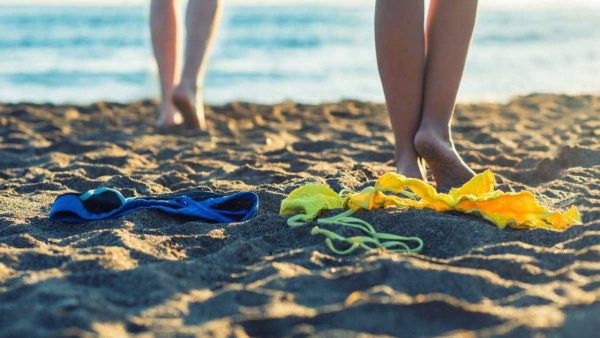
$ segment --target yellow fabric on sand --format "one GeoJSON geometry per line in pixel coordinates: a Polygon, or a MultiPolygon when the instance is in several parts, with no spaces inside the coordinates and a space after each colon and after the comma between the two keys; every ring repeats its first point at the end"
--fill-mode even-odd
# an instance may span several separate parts
{"type": "Polygon", "coordinates": [[[366,188],[360,192],[351,194],[344,197],[340,196],[327,186],[319,184],[308,184],[294,190],[281,204],[280,215],[302,214],[301,219],[305,222],[313,220],[323,211],[342,208],[350,208],[356,211],[362,209],[368,210],[393,207],[404,208],[424,208],[440,211],[448,211],[453,210],[471,214],[477,214],[490,221],[502,229],[508,226],[519,229],[542,228],[562,230],[581,222],[581,217],[576,207],[571,207],[567,212],[552,211],[541,205],[530,191],[512,192],[503,192],[495,189],[496,181],[493,173],[488,170],[475,176],[461,187],[452,189],[447,193],[438,193],[435,188],[422,180],[409,178],[396,173],[386,173],[377,180],[375,186],[366,188]],[[419,199],[410,198],[396,194],[406,195],[405,189],[412,191],[419,199]]]}
{"type": "Polygon", "coordinates": [[[294,214],[299,214],[298,219],[305,222],[313,221],[322,211],[345,208],[345,200],[329,187],[321,184],[307,184],[292,191],[287,198],[283,200],[279,211],[281,215],[294,214]]]}

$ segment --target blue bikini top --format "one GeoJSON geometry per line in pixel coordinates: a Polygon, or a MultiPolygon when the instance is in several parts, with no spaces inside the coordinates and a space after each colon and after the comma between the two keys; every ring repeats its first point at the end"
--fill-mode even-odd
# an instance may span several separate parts
{"type": "Polygon", "coordinates": [[[58,196],[53,204],[49,215],[50,219],[56,220],[68,223],[80,223],[93,220],[110,219],[120,217],[140,209],[148,209],[159,210],[168,214],[190,217],[208,223],[223,223],[242,222],[253,218],[258,210],[259,204],[258,196],[252,192],[241,192],[225,195],[201,191],[159,195],[147,197],[133,197],[125,198],[118,190],[107,188],[98,188],[82,194],[76,193],[69,193],[58,196]]]}

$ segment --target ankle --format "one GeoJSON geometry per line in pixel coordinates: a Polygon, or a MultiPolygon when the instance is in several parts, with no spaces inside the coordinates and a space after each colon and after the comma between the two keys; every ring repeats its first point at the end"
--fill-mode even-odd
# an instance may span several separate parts
{"type": "Polygon", "coordinates": [[[162,98],[158,106],[158,110],[162,113],[164,114],[168,114],[173,112],[176,110],[174,106],[171,102],[170,99],[162,98]]]}
{"type": "Polygon", "coordinates": [[[197,81],[195,80],[182,79],[179,83],[178,88],[183,89],[186,93],[191,94],[197,93],[200,87],[197,81]]]}
{"type": "Polygon", "coordinates": [[[420,125],[415,136],[415,143],[418,143],[421,139],[434,138],[440,141],[451,142],[451,133],[450,126],[447,124],[434,121],[423,120],[420,125]]]}

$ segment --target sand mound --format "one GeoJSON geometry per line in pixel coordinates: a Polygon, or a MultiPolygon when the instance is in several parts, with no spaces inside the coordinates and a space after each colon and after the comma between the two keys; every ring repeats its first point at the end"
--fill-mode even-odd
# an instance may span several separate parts
{"type": "Polygon", "coordinates": [[[0,336],[123,336],[128,335],[231,336],[352,336],[364,333],[376,335],[427,336],[460,334],[526,336],[539,333],[560,336],[592,336],[599,330],[600,294],[600,96],[531,95],[503,104],[471,104],[458,107],[454,134],[460,151],[477,172],[491,167],[506,190],[532,189],[547,206],[562,208],[574,203],[580,207],[585,224],[563,232],[499,230],[477,217],[423,210],[390,210],[358,213],[382,231],[423,237],[425,248],[421,256],[373,252],[344,257],[333,256],[307,228],[289,229],[277,213],[280,201],[293,189],[308,182],[325,182],[335,189],[363,187],[391,168],[394,151],[383,105],[351,101],[321,105],[306,105],[290,102],[270,106],[239,102],[211,108],[208,113],[210,134],[160,132],[153,127],[155,103],[147,101],[128,104],[99,103],[88,106],[5,104],[0,107],[0,336]],[[253,190],[261,197],[261,210],[253,221],[228,225],[191,222],[147,210],[118,219],[72,226],[48,221],[47,216],[52,201],[60,193],[90,189],[102,186],[116,187],[128,196],[173,192],[193,188],[220,191],[253,190]]]}

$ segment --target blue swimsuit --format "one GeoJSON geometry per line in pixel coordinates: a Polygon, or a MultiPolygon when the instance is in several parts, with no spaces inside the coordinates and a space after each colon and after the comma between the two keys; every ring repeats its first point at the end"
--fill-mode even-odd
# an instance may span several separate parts
{"type": "Polygon", "coordinates": [[[259,205],[258,196],[252,192],[240,192],[227,195],[223,195],[211,192],[193,192],[177,194],[170,194],[147,197],[135,197],[125,198],[119,191],[108,188],[99,188],[82,194],[70,193],[60,195],[53,204],[49,215],[50,219],[71,223],[80,223],[88,221],[116,218],[130,213],[140,209],[148,209],[159,210],[168,214],[190,217],[208,223],[223,223],[242,222],[253,218],[257,211],[259,205]]]}

